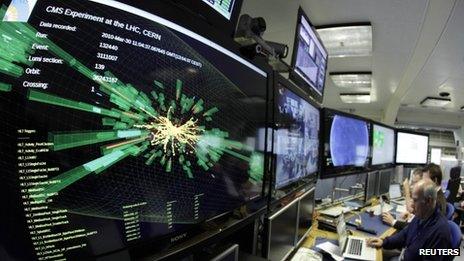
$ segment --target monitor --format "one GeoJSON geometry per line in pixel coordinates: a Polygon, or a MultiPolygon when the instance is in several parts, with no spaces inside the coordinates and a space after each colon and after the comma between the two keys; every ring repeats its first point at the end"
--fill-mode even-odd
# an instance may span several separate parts
{"type": "Polygon", "coordinates": [[[217,12],[230,21],[232,13],[234,10],[234,0],[202,0],[202,2],[207,4],[217,12]]]}
{"type": "Polygon", "coordinates": [[[426,134],[422,134],[414,132],[407,131],[401,130],[397,130],[396,149],[396,164],[426,164],[427,162],[429,141],[429,136],[426,134]]]}
{"type": "Polygon", "coordinates": [[[234,244],[234,245],[228,248],[224,251],[218,255],[211,259],[211,261],[238,261],[239,259],[239,246],[238,244],[234,244]]]}
{"type": "Polygon", "coordinates": [[[298,244],[302,242],[309,232],[312,225],[312,221],[314,208],[314,200],[315,190],[314,188],[301,196],[299,201],[298,220],[297,242],[298,244]]]}
{"type": "MultiPolygon", "coordinates": [[[[182,9],[183,13],[189,12],[195,16],[195,19],[200,19],[205,21],[219,32],[224,33],[229,37],[233,36],[234,31],[240,14],[243,0],[168,0],[182,9]]],[[[130,2],[130,0],[125,0],[126,2],[130,2]]]]}
{"type": "Polygon", "coordinates": [[[400,198],[402,196],[400,184],[394,183],[396,184],[391,184],[389,188],[389,198],[391,199],[400,198]]]}
{"type": "Polygon", "coordinates": [[[372,198],[378,195],[378,184],[380,179],[379,176],[379,172],[377,171],[373,171],[375,172],[369,172],[367,176],[365,198],[365,202],[369,202],[372,198]]]}
{"type": "Polygon", "coordinates": [[[354,115],[330,109],[324,109],[323,122],[323,140],[324,144],[323,161],[323,168],[321,178],[326,178],[334,176],[357,173],[365,171],[369,163],[369,132],[370,126],[367,120],[354,115]]]}
{"type": "Polygon", "coordinates": [[[12,11],[0,11],[1,48],[7,48],[12,62],[0,67],[0,108],[2,112],[1,136],[9,138],[1,140],[2,175],[0,179],[0,190],[8,195],[8,202],[1,210],[12,217],[0,226],[2,247],[15,260],[57,259],[90,260],[127,249],[133,253],[137,247],[147,245],[146,250],[161,248],[188,238],[199,228],[198,224],[221,215],[261,197],[263,188],[264,153],[246,144],[249,137],[258,138],[259,129],[266,127],[267,73],[229,49],[184,27],[175,20],[167,20],[157,15],[120,2],[69,0],[64,2],[39,0],[26,7],[22,1],[12,1],[7,10],[30,10],[16,17],[12,11]],[[7,14],[9,21],[2,20],[7,14]]]}
{"type": "Polygon", "coordinates": [[[277,81],[276,88],[275,128],[274,137],[275,171],[276,175],[275,188],[278,189],[286,186],[304,177],[311,176],[316,177],[319,169],[319,142],[320,112],[317,106],[303,98],[298,93],[290,88],[292,84],[281,77],[282,81],[277,81]]]}
{"type": "Polygon", "coordinates": [[[292,59],[292,69],[290,73],[290,78],[300,86],[304,86],[306,91],[318,102],[322,102],[324,89],[327,65],[328,54],[317,32],[311,23],[308,17],[300,6],[298,13],[298,19],[296,29],[292,59]]]}
{"type": "Polygon", "coordinates": [[[387,164],[393,164],[394,162],[395,135],[394,129],[389,127],[374,123],[372,126],[372,166],[379,166],[387,164]]]}
{"type": "Polygon", "coordinates": [[[291,252],[294,249],[297,230],[298,208],[298,202],[299,201],[295,200],[268,218],[268,241],[266,257],[269,260],[284,260],[291,252]]]}
{"type": "Polygon", "coordinates": [[[391,181],[392,170],[383,170],[379,172],[379,178],[380,176],[378,190],[378,195],[383,195],[389,193],[389,192],[391,181]]]}

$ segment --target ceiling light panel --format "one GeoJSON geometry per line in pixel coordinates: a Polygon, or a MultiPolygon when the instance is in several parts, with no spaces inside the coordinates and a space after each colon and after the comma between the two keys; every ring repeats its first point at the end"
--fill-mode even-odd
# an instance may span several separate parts
{"type": "Polygon", "coordinates": [[[430,97],[426,97],[420,104],[427,107],[443,107],[451,103],[451,99],[447,98],[440,98],[430,97]]]}
{"type": "Polygon", "coordinates": [[[337,87],[342,88],[347,88],[365,91],[369,91],[372,85],[371,83],[372,81],[372,75],[369,73],[330,73],[332,80],[337,87]]]}
{"type": "Polygon", "coordinates": [[[372,55],[372,25],[355,25],[353,26],[342,26],[326,27],[318,29],[317,30],[329,54],[329,57],[340,57],[363,56],[368,56],[372,55]]]}
{"type": "Polygon", "coordinates": [[[341,100],[345,103],[370,103],[371,101],[370,93],[341,93],[340,96],[341,100]]]}

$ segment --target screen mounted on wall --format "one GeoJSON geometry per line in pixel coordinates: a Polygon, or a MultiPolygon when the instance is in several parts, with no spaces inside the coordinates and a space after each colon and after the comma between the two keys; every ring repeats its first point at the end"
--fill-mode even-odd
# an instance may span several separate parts
{"type": "Polygon", "coordinates": [[[248,102],[254,99],[266,100],[267,73],[212,41],[184,28],[176,22],[116,1],[86,1],[78,0],[58,1],[40,0],[35,1],[13,1],[0,11],[1,52],[0,81],[0,108],[2,112],[1,145],[2,168],[1,187],[11,201],[1,210],[13,217],[10,222],[3,223],[0,238],[7,253],[15,260],[50,260],[55,259],[86,260],[155,239],[157,241],[183,234],[201,221],[221,215],[261,196],[265,154],[247,141],[263,142],[258,130],[267,126],[265,105],[248,102]]]}

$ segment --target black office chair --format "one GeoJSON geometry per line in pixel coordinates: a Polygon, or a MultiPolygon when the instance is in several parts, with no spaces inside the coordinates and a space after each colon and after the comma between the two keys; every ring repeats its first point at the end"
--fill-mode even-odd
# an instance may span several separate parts
{"type": "Polygon", "coordinates": [[[461,166],[457,166],[450,169],[450,179],[447,186],[446,190],[450,191],[449,192],[449,196],[447,198],[447,202],[453,204],[459,200],[458,193],[459,188],[461,181],[460,175],[461,171],[461,166]]]}

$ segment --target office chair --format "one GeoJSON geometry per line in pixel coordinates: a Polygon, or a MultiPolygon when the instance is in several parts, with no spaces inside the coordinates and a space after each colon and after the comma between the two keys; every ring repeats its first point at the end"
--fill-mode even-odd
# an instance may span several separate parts
{"type": "Polygon", "coordinates": [[[454,214],[455,210],[454,206],[450,203],[448,202],[446,206],[446,217],[448,220],[452,220],[453,212],[454,214]]]}
{"type": "Polygon", "coordinates": [[[461,231],[458,225],[452,221],[448,221],[449,229],[450,227],[451,237],[451,245],[453,249],[458,248],[460,247],[461,239],[462,236],[461,231]]]}
{"type": "Polygon", "coordinates": [[[449,195],[446,198],[448,203],[454,203],[458,201],[458,192],[461,180],[460,175],[461,171],[461,167],[459,166],[455,166],[457,167],[453,167],[450,171],[450,179],[446,188],[446,191],[449,191],[449,195]]]}
{"type": "Polygon", "coordinates": [[[445,190],[444,192],[444,196],[447,200],[450,194],[450,191],[449,190],[445,190]]]}

